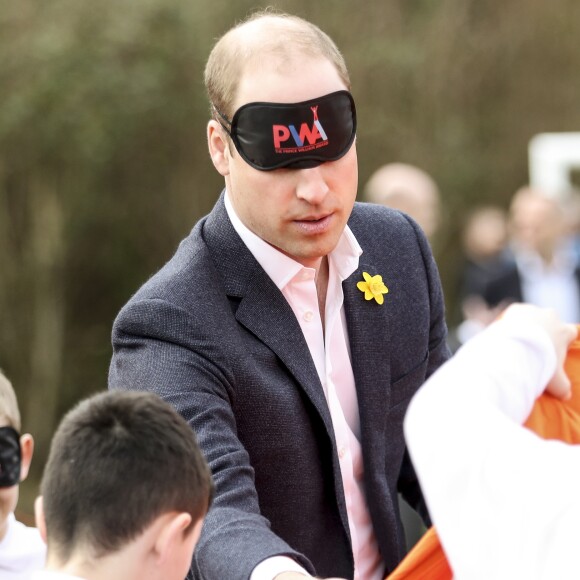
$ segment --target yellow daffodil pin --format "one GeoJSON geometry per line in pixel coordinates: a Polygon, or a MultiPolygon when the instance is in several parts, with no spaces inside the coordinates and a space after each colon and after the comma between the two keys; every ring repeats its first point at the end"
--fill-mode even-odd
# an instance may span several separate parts
{"type": "Polygon", "coordinates": [[[381,275],[370,276],[367,272],[363,272],[364,281],[359,281],[357,284],[357,288],[363,292],[364,292],[366,301],[374,298],[378,304],[383,304],[384,300],[383,294],[390,292],[384,283],[383,283],[381,275]]]}

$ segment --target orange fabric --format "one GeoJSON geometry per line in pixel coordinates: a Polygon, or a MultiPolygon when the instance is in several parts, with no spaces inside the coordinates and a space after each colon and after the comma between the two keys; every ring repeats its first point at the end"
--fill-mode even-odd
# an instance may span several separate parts
{"type": "Polygon", "coordinates": [[[401,562],[397,567],[387,578],[389,580],[451,580],[453,575],[446,558],[434,527],[431,527],[401,562]]]}
{"type": "MultiPolygon", "coordinates": [[[[565,363],[565,370],[572,383],[572,398],[568,401],[562,402],[547,394],[542,395],[537,401],[525,425],[544,439],[557,439],[572,444],[580,444],[580,340],[577,339],[570,344],[565,363]]],[[[580,324],[578,327],[580,332],[580,324]]]]}
{"type": "MultiPolygon", "coordinates": [[[[557,439],[572,444],[580,444],[580,340],[575,340],[569,347],[565,364],[566,371],[572,383],[572,399],[564,402],[544,393],[536,402],[525,425],[544,439],[557,439]]],[[[392,573],[387,576],[387,580],[451,580],[453,575],[446,558],[434,528],[432,526],[392,573]]]]}

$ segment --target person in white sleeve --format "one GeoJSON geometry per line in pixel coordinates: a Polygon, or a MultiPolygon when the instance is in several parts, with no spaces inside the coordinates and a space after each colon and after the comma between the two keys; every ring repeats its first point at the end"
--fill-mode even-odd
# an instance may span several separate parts
{"type": "Polygon", "coordinates": [[[456,580],[523,579],[565,580],[580,577],[580,567],[576,553],[580,540],[578,524],[580,517],[580,446],[542,439],[521,425],[527,418],[535,401],[544,391],[564,400],[571,397],[571,384],[564,372],[563,363],[569,343],[577,337],[577,326],[560,322],[554,311],[516,303],[504,315],[462,348],[426,382],[413,398],[405,418],[404,429],[409,450],[434,524],[456,580]]]}

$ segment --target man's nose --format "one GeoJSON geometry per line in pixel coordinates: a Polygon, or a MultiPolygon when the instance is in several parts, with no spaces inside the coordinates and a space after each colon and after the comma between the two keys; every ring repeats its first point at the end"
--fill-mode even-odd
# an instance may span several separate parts
{"type": "Polygon", "coordinates": [[[324,174],[323,164],[315,167],[306,169],[298,169],[299,176],[296,188],[296,193],[297,197],[313,205],[318,205],[323,201],[329,190],[324,174]]]}

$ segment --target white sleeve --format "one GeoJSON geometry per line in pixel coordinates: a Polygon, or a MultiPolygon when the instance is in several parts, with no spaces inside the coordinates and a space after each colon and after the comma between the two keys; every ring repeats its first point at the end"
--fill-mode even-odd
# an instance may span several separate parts
{"type": "Polygon", "coordinates": [[[580,516],[580,447],[553,441],[544,441],[520,425],[528,416],[536,398],[540,395],[557,366],[554,348],[545,332],[525,319],[511,316],[509,320],[500,320],[471,340],[430,378],[412,400],[405,421],[405,434],[413,463],[417,472],[430,513],[456,580],[512,579],[516,578],[562,580],[580,577],[580,569],[576,553],[580,540],[577,521],[580,516]]]}

